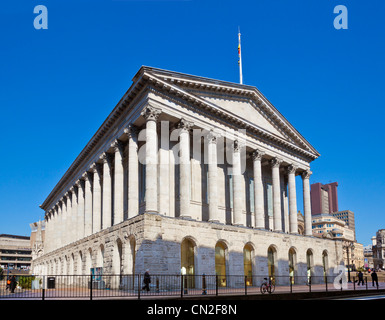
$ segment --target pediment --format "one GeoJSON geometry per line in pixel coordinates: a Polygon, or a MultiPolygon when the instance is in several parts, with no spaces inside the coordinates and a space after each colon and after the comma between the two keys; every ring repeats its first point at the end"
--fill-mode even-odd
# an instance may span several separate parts
{"type": "Polygon", "coordinates": [[[213,113],[221,115],[227,119],[231,118],[238,123],[242,123],[247,130],[253,130],[277,142],[285,143],[295,149],[304,151],[313,159],[317,158],[319,154],[314,148],[260,92],[255,87],[183,74],[165,70],[145,67],[145,74],[147,79],[156,84],[157,88],[162,88],[170,93],[174,94],[190,103],[193,101],[202,107],[211,109],[213,113]]]}

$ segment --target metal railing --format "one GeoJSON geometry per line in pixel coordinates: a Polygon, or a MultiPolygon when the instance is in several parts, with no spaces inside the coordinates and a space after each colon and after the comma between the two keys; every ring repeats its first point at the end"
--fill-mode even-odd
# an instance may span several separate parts
{"type": "Polygon", "coordinates": [[[17,285],[13,292],[7,286],[7,278],[0,280],[0,299],[96,299],[121,298],[142,299],[166,296],[182,298],[187,296],[210,295],[214,296],[229,295],[242,295],[261,294],[261,287],[263,283],[271,283],[273,287],[272,293],[321,292],[340,290],[362,290],[385,289],[385,282],[380,282],[378,288],[368,277],[364,277],[364,284],[358,285],[355,277],[352,278],[352,282],[343,284],[335,281],[336,277],[297,276],[293,277],[281,276],[269,277],[265,275],[250,276],[234,275],[152,275],[148,290],[143,282],[144,277],[141,273],[133,275],[76,275],[20,276],[16,277],[17,285]]]}

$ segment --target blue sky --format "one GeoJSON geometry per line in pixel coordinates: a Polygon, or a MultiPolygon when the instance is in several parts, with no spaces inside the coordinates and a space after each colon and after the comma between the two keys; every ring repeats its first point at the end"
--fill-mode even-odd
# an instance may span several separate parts
{"type": "MultiPolygon", "coordinates": [[[[355,211],[357,240],[367,246],[377,229],[384,228],[385,171],[382,166],[385,156],[383,122],[385,118],[384,98],[385,50],[385,1],[307,0],[209,1],[143,1],[71,0],[58,3],[51,0],[15,1],[3,2],[0,20],[0,153],[0,233],[30,235],[29,223],[42,219],[44,213],[39,206],[59,180],[131,84],[131,79],[140,67],[145,65],[238,83],[237,32],[241,27],[244,84],[256,86],[322,155],[311,164],[313,173],[310,183],[338,181],[339,208],[355,211]],[[333,27],[334,7],[343,4],[348,8],[348,30],[337,30],[333,27]],[[36,30],[33,25],[35,5],[45,5],[48,10],[48,30],[36,30]]],[[[298,206],[302,212],[302,198],[298,206]]]]}

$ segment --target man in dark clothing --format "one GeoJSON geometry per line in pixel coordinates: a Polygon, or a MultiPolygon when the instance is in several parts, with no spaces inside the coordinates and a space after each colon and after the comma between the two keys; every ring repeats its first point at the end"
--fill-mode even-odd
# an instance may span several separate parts
{"type": "Polygon", "coordinates": [[[150,291],[150,289],[149,285],[151,282],[151,278],[149,272],[149,270],[147,269],[144,275],[144,280],[143,278],[144,287],[143,285],[142,290],[146,289],[148,291],[146,292],[150,291]]]}
{"type": "Polygon", "coordinates": [[[361,271],[359,271],[358,276],[358,284],[359,286],[361,282],[363,286],[364,285],[363,274],[361,271]]]}
{"type": "Polygon", "coordinates": [[[16,287],[16,277],[13,275],[11,278],[10,289],[12,294],[13,292],[14,294],[14,291],[16,287]]]}
{"type": "Polygon", "coordinates": [[[377,289],[378,287],[378,279],[377,274],[373,268],[373,271],[371,275],[372,279],[372,286],[374,286],[375,281],[376,283],[377,289]]]}

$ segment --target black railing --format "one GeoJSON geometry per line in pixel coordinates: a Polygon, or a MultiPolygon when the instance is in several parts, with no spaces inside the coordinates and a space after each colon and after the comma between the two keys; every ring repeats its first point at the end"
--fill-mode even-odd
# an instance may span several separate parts
{"type": "Polygon", "coordinates": [[[266,276],[218,275],[151,275],[151,282],[147,289],[143,282],[144,276],[140,274],[134,275],[76,275],[20,276],[16,277],[17,285],[13,292],[7,285],[7,280],[5,276],[0,282],[0,299],[37,299],[41,300],[48,299],[91,299],[125,298],[138,299],[153,298],[159,296],[165,296],[182,298],[188,296],[209,295],[213,296],[230,295],[242,295],[280,293],[313,292],[323,292],[339,290],[362,290],[385,289],[385,282],[379,282],[379,286],[372,284],[371,278],[364,277],[364,284],[358,285],[354,276],[351,283],[340,283],[336,277],[279,276],[271,277],[266,276]],[[263,290],[264,285],[267,289],[263,290]]]}

